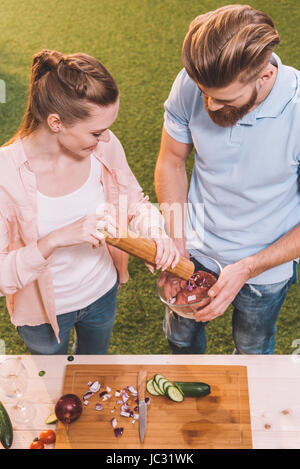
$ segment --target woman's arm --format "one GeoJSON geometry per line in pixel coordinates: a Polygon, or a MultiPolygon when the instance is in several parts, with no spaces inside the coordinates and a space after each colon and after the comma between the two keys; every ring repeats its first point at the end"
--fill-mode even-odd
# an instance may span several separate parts
{"type": "Polygon", "coordinates": [[[97,247],[104,242],[104,237],[96,229],[97,222],[100,220],[104,222],[104,228],[106,222],[101,215],[87,215],[86,216],[66,226],[52,232],[42,238],[16,250],[9,251],[9,234],[8,226],[4,218],[0,216],[0,295],[4,296],[13,294],[38,278],[51,262],[51,255],[57,247],[64,247],[83,243],[87,242],[97,247]]]}
{"type": "Polygon", "coordinates": [[[37,245],[37,242],[32,242],[26,246],[9,252],[8,248],[9,244],[8,225],[4,218],[0,216],[0,295],[3,296],[14,294],[32,281],[36,280],[48,265],[49,261],[43,257],[43,256],[37,245]]]}

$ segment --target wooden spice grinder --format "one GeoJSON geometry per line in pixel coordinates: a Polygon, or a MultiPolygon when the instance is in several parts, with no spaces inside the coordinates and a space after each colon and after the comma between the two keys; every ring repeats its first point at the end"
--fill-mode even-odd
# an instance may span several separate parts
{"type": "MultiPolygon", "coordinates": [[[[134,233],[129,230],[127,232],[128,237],[116,238],[111,237],[109,233],[103,230],[99,230],[104,234],[107,243],[140,259],[155,266],[156,244],[153,240],[145,238],[139,237],[134,233]]],[[[169,272],[182,279],[187,280],[193,275],[195,268],[193,262],[186,258],[180,257],[178,264],[172,269],[170,265],[165,271],[169,272]]]]}

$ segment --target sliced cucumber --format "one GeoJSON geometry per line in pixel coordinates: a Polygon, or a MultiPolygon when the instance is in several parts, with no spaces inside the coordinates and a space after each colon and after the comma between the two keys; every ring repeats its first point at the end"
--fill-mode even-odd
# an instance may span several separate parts
{"type": "Polygon", "coordinates": [[[153,378],[152,383],[153,387],[155,391],[156,391],[158,395],[164,395],[163,391],[162,393],[158,385],[154,379],[153,378]]]}
{"type": "Polygon", "coordinates": [[[158,386],[159,381],[161,378],[165,378],[163,375],[159,374],[155,374],[153,378],[153,379],[158,386]]]}
{"type": "Polygon", "coordinates": [[[171,382],[167,380],[168,381],[164,382],[163,386],[164,390],[165,395],[166,393],[166,391],[168,387],[173,386],[175,385],[171,382]]]}
{"type": "Polygon", "coordinates": [[[156,396],[160,394],[154,389],[153,383],[153,379],[151,379],[147,381],[146,388],[147,390],[150,394],[156,396]]]}
{"type": "Polygon", "coordinates": [[[167,378],[160,378],[158,384],[159,387],[162,393],[165,394],[164,385],[167,381],[168,382],[167,378]]]}
{"type": "Polygon", "coordinates": [[[166,390],[166,393],[167,397],[173,401],[178,402],[182,402],[184,399],[184,397],[180,390],[175,386],[168,386],[166,390]]]}

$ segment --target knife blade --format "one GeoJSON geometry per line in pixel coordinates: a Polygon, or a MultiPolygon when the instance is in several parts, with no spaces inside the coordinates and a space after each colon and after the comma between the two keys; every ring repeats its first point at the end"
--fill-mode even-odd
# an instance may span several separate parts
{"type": "Polygon", "coordinates": [[[143,443],[146,431],[147,417],[147,406],[145,402],[145,393],[146,385],[147,371],[145,370],[141,370],[138,374],[138,396],[139,418],[139,433],[140,441],[143,443]]]}

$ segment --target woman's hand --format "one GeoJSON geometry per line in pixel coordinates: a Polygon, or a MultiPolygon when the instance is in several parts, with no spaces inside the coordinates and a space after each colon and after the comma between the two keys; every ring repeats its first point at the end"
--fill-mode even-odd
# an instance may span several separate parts
{"type": "MultiPolygon", "coordinates": [[[[170,266],[173,268],[176,266],[180,259],[180,253],[172,239],[168,237],[168,235],[159,228],[154,235],[153,232],[153,228],[151,231],[152,239],[156,244],[156,248],[155,267],[164,271],[170,266]]],[[[153,265],[145,262],[146,265],[152,274],[155,269],[153,265]]]]}
{"type": "Polygon", "coordinates": [[[105,235],[98,229],[111,231],[114,227],[112,218],[108,214],[102,215],[90,214],[83,217],[70,224],[55,230],[38,241],[38,246],[44,258],[48,258],[56,248],[76,245],[84,243],[89,243],[95,248],[104,244],[105,240],[105,235]]]}
{"type": "Polygon", "coordinates": [[[120,273],[119,271],[119,280],[118,293],[121,290],[122,286],[126,284],[128,281],[130,277],[129,278],[129,274],[128,269],[125,273],[121,274],[120,273]]]}

